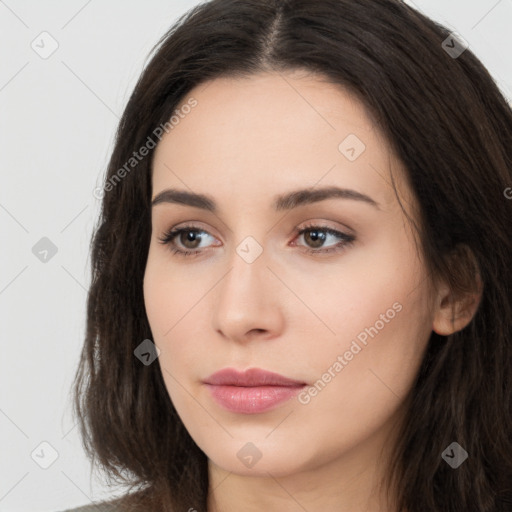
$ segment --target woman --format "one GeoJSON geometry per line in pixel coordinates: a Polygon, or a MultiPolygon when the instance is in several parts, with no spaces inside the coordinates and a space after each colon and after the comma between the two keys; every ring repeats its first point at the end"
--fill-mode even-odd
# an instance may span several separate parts
{"type": "Polygon", "coordinates": [[[512,201],[512,116],[510,107],[483,66],[457,36],[398,0],[211,0],[194,8],[167,32],[139,80],[122,117],[101,197],[102,211],[92,244],[92,282],[88,303],[87,334],[75,386],[77,415],[88,454],[111,479],[129,484],[131,492],[94,510],[195,511],[267,510],[406,511],[512,511],[512,382],[507,370],[512,363],[512,201]]]}

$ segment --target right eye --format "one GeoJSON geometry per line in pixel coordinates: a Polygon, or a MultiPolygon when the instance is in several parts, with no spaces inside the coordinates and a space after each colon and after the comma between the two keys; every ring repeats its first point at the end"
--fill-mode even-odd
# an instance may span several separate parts
{"type": "Polygon", "coordinates": [[[192,256],[203,252],[202,249],[196,250],[197,242],[202,242],[204,235],[211,236],[206,231],[194,226],[182,226],[182,227],[169,230],[163,234],[163,236],[159,239],[162,244],[168,245],[173,254],[185,256],[192,256]],[[176,238],[182,244],[183,248],[176,244],[176,238]],[[194,245],[194,247],[187,247],[187,243],[194,245]],[[181,236],[185,234],[187,236],[181,236]]]}

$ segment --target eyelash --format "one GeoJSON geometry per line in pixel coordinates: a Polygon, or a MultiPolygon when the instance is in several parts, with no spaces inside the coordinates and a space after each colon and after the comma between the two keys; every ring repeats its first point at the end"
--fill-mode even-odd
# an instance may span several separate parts
{"type": "MultiPolygon", "coordinates": [[[[313,225],[308,225],[299,230],[296,230],[296,236],[300,236],[306,232],[311,231],[318,231],[327,233],[343,240],[337,244],[332,248],[323,250],[307,248],[304,251],[311,254],[326,253],[334,253],[339,252],[352,244],[355,240],[355,236],[344,233],[325,226],[313,225]]],[[[192,225],[186,225],[176,229],[171,229],[166,232],[159,239],[160,243],[167,245],[173,254],[185,257],[194,257],[203,251],[202,249],[192,250],[182,250],[171,245],[176,237],[178,237],[181,233],[186,232],[207,233],[206,231],[192,225]]]]}

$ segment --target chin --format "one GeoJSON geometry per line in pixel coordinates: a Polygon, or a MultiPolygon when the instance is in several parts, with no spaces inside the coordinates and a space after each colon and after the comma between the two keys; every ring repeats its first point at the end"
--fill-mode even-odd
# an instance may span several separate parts
{"type": "Polygon", "coordinates": [[[214,465],[225,471],[244,476],[266,477],[270,474],[275,477],[282,477],[305,470],[311,463],[313,459],[313,454],[306,454],[303,449],[297,449],[298,444],[291,441],[288,445],[272,443],[270,440],[250,441],[248,436],[243,439],[227,439],[223,442],[212,443],[211,439],[204,445],[200,447],[214,465]]]}

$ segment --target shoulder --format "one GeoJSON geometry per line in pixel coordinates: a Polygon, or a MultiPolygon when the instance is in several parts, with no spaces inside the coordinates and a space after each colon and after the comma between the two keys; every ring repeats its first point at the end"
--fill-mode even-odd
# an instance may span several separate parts
{"type": "Polygon", "coordinates": [[[123,509],[111,502],[101,502],[99,503],[93,503],[75,508],[67,509],[61,512],[121,512],[123,509]]]}
{"type": "Polygon", "coordinates": [[[154,508],[153,495],[150,489],[145,489],[106,501],[92,503],[74,508],[64,510],[60,512],[139,512],[151,510],[154,508]]]}

